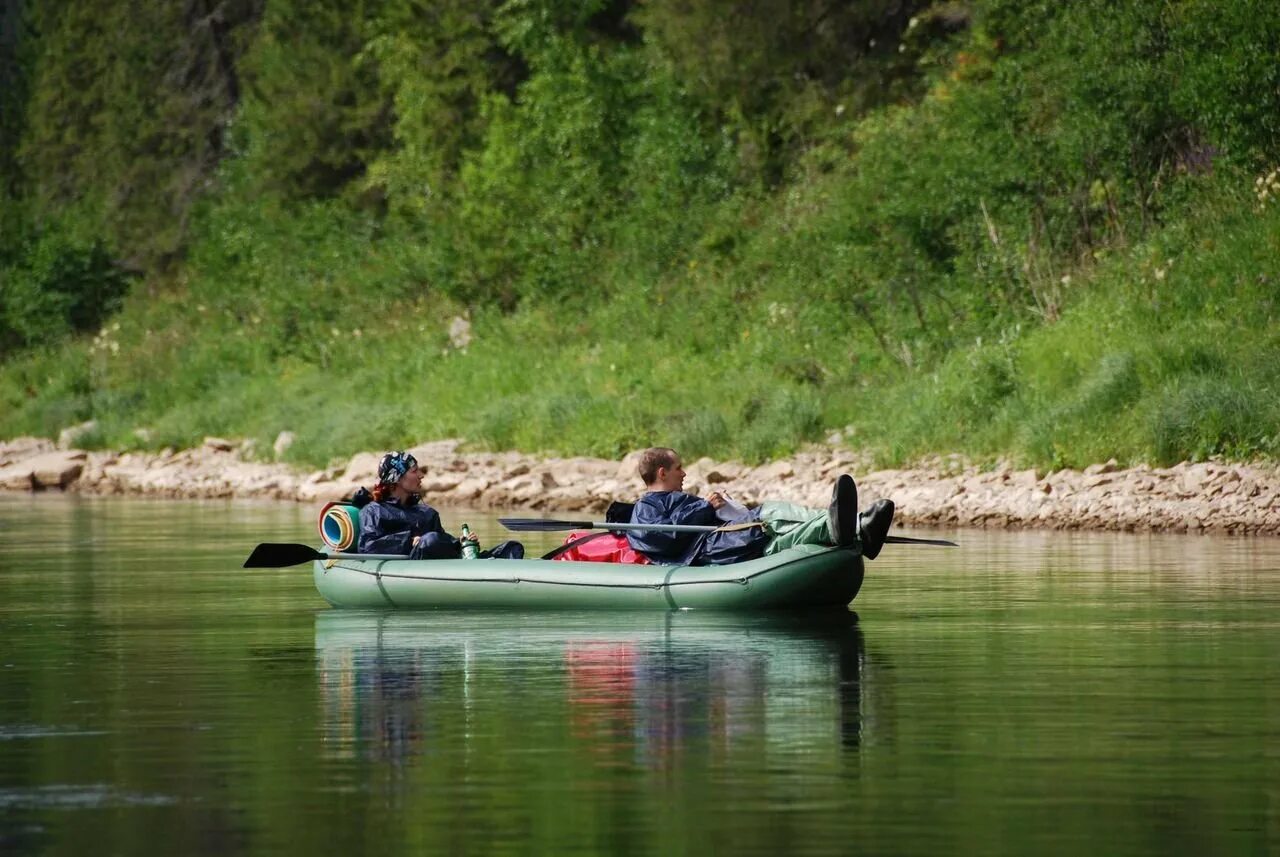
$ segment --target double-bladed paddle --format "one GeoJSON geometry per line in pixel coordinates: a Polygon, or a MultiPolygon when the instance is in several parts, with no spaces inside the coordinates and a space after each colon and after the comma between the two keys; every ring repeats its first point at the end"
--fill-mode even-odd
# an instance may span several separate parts
{"type": "Polygon", "coordinates": [[[315,560],[345,559],[368,560],[395,560],[408,559],[408,555],[376,554],[367,554],[336,552],[325,553],[302,544],[280,543],[262,543],[255,548],[243,565],[244,568],[282,568],[315,560]]]}
{"type": "MultiPolygon", "coordinates": [[[[762,521],[728,524],[722,526],[618,523],[548,519],[529,519],[505,518],[498,521],[507,529],[518,532],[541,532],[583,529],[601,529],[626,531],[697,532],[726,532],[764,526],[762,521]]],[[[885,536],[885,543],[945,546],[959,546],[954,542],[938,539],[926,539],[898,536],[885,536]]]]}
{"type": "MultiPolygon", "coordinates": [[[[546,519],[499,519],[499,523],[512,531],[542,532],[587,529],[614,530],[620,531],[709,532],[728,532],[763,526],[763,522],[757,521],[729,524],[720,527],[691,525],[616,523],[546,519]]],[[[262,543],[257,546],[243,564],[243,568],[282,568],[317,560],[398,560],[409,559],[407,555],[391,554],[368,554],[337,552],[323,552],[306,545],[290,543],[262,543]]],[[[885,543],[948,546],[958,546],[952,541],[894,536],[886,536],[885,543]]]]}
{"type": "Polygon", "coordinates": [[[754,521],[727,524],[719,526],[660,524],[619,523],[541,519],[523,519],[507,518],[498,520],[507,529],[519,532],[542,532],[581,529],[604,529],[620,531],[652,531],[693,533],[726,532],[762,527],[764,522],[754,521]]]}

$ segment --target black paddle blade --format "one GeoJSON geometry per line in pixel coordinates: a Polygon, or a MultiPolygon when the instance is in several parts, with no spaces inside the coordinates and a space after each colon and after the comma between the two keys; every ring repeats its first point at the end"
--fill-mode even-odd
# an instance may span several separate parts
{"type": "Polygon", "coordinates": [[[885,543],[949,546],[958,547],[957,543],[945,540],[936,539],[926,539],[898,536],[885,536],[885,543]]]}
{"type": "Polygon", "coordinates": [[[326,555],[306,545],[283,543],[262,543],[255,548],[243,565],[244,568],[281,568],[295,565],[326,557],[326,555]]]}
{"type": "Polygon", "coordinates": [[[543,532],[579,529],[592,529],[592,521],[576,521],[545,519],[532,519],[500,518],[499,523],[508,530],[519,532],[543,532]]]}

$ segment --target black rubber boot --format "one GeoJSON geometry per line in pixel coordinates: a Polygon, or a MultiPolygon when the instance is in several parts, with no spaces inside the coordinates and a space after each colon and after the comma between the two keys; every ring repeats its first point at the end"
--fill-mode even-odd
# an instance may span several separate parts
{"type": "Polygon", "coordinates": [[[838,546],[847,547],[856,543],[858,536],[857,511],[857,490],[853,478],[845,473],[836,480],[829,509],[829,528],[832,540],[838,546]]]}
{"type": "Polygon", "coordinates": [[[882,499],[875,502],[869,509],[858,516],[858,528],[862,545],[862,555],[869,560],[873,560],[878,556],[891,525],[895,509],[893,502],[887,499],[882,499]]]}

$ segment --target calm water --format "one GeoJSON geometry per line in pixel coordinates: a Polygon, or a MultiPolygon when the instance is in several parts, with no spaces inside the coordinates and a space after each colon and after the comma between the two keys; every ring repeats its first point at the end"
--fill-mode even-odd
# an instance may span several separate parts
{"type": "MultiPolygon", "coordinates": [[[[159,502],[0,495],[0,854],[704,853],[745,854],[1280,854],[1280,540],[959,532],[959,550],[891,546],[872,564],[848,622],[702,614],[369,613],[333,611],[314,593],[308,568],[247,571],[239,564],[260,540],[316,543],[314,509],[282,504],[159,502]]],[[[465,515],[487,545],[505,536],[488,514],[465,515]]],[[[534,549],[550,548],[556,537],[535,534],[534,549]]],[[[444,519],[456,530],[463,516],[446,510],[444,519]]]]}

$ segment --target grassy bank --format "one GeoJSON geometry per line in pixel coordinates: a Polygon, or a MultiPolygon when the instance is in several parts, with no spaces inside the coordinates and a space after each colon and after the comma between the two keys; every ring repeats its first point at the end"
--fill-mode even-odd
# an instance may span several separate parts
{"type": "Polygon", "coordinates": [[[703,275],[709,264],[696,255],[659,288],[617,288],[607,300],[568,301],[506,313],[470,311],[470,342],[450,341],[450,320],[469,314],[464,306],[400,295],[386,302],[380,285],[403,275],[403,264],[376,237],[345,230],[330,243],[348,243],[351,256],[318,260],[300,248],[269,246],[263,252],[285,271],[255,259],[244,266],[258,275],[320,282],[283,318],[222,279],[199,279],[178,299],[136,299],[97,336],[11,361],[3,370],[4,434],[49,434],[91,415],[100,425],[92,442],[116,448],[190,446],[207,434],[256,437],[265,451],[281,429],[299,435],[288,457],[314,465],[354,451],[458,435],[490,448],[610,456],[659,440],[697,454],[761,460],[840,430],[848,443],[874,451],[883,463],[899,463],[942,450],[1014,458],[1039,467],[1079,466],[1108,458],[1166,463],[1184,458],[1276,456],[1280,451],[1280,337],[1274,320],[1280,276],[1280,219],[1240,195],[1204,200],[1194,216],[1135,246],[1116,250],[1059,281],[1062,308],[1052,323],[1031,314],[994,331],[975,335],[922,368],[885,349],[857,318],[808,303],[785,282],[754,281],[752,300],[741,298],[751,272],[730,268],[703,275]]]}

